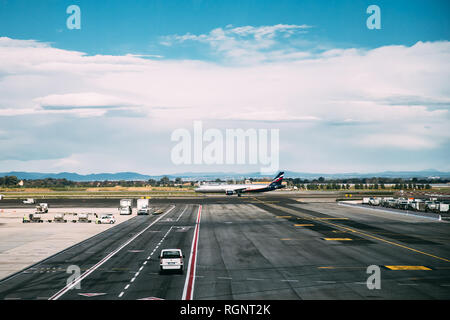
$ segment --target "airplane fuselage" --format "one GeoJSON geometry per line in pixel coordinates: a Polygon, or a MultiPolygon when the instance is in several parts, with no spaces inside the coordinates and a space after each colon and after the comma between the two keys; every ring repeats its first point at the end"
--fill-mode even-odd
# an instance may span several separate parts
{"type": "Polygon", "coordinates": [[[285,187],[282,183],[284,172],[280,172],[271,183],[267,184],[213,184],[201,185],[195,189],[195,192],[204,193],[224,193],[227,195],[231,195],[236,194],[239,196],[244,193],[258,192],[262,192],[271,191],[283,188],[285,187]]]}

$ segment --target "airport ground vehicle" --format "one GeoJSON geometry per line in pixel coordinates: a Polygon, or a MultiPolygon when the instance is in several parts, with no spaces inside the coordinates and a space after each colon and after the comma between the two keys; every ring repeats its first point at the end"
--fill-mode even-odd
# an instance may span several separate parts
{"type": "Polygon", "coordinates": [[[393,208],[405,210],[409,210],[423,212],[447,213],[449,210],[449,205],[448,200],[440,200],[439,202],[437,198],[430,198],[429,200],[421,199],[409,198],[407,199],[403,198],[399,198],[395,199],[391,197],[387,197],[383,198],[363,198],[362,204],[371,205],[378,205],[389,208],[393,208]]]}
{"type": "Polygon", "coordinates": [[[48,209],[49,207],[47,203],[39,203],[36,207],[36,213],[48,213],[48,209]]]}
{"type": "Polygon", "coordinates": [[[132,199],[121,199],[120,201],[120,205],[118,209],[120,215],[131,215],[132,213],[132,199]]]}
{"type": "Polygon", "coordinates": [[[153,211],[153,215],[158,215],[163,213],[163,209],[159,208],[160,209],[156,209],[153,211]]]}
{"type": "Polygon", "coordinates": [[[28,198],[25,200],[23,200],[23,203],[26,204],[34,204],[35,202],[36,201],[32,198],[28,198]]]}
{"type": "Polygon", "coordinates": [[[138,199],[137,202],[137,214],[140,215],[148,215],[150,210],[149,205],[149,199],[138,199]]]}
{"type": "Polygon", "coordinates": [[[439,211],[442,212],[449,212],[449,207],[450,207],[449,203],[445,203],[441,202],[439,206],[439,211]]]}
{"type": "Polygon", "coordinates": [[[65,214],[63,213],[58,213],[56,214],[55,215],[53,221],[56,222],[66,223],[68,221],[65,218],[65,214]]]}
{"type": "Polygon", "coordinates": [[[177,270],[181,273],[183,273],[184,267],[184,257],[185,257],[182,253],[181,249],[162,249],[159,257],[160,259],[160,273],[161,273],[166,270],[177,270]]]}
{"type": "Polygon", "coordinates": [[[116,221],[115,217],[111,214],[104,214],[106,215],[101,215],[100,218],[97,219],[96,223],[99,224],[114,224],[116,221]]]}
{"type": "Polygon", "coordinates": [[[0,200],[2,200],[4,196],[0,194],[0,200]]]}
{"type": "Polygon", "coordinates": [[[80,213],[76,216],[78,216],[78,222],[84,222],[89,223],[92,221],[89,218],[89,214],[87,213],[80,213]]]}

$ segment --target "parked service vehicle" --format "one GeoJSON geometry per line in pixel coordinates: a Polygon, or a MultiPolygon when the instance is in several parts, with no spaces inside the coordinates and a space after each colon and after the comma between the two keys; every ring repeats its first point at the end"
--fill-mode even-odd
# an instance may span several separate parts
{"type": "Polygon", "coordinates": [[[414,199],[413,201],[409,202],[409,209],[418,211],[421,205],[419,204],[424,202],[420,199],[414,199]]]}
{"type": "Polygon", "coordinates": [[[396,205],[396,201],[395,199],[391,199],[387,201],[387,203],[386,207],[394,208],[396,205]]]}
{"type": "Polygon", "coordinates": [[[149,199],[137,199],[137,214],[140,215],[148,215],[150,210],[149,205],[149,199]]]}
{"type": "Polygon", "coordinates": [[[385,197],[383,198],[363,198],[363,204],[373,205],[377,205],[377,199],[379,200],[378,204],[383,207],[394,208],[405,210],[410,210],[422,212],[426,212],[445,213],[449,212],[449,200],[439,201],[438,202],[438,198],[429,198],[428,200],[411,198],[405,198],[401,197],[395,199],[391,197],[385,197]]]}
{"type": "Polygon", "coordinates": [[[120,205],[118,209],[120,215],[131,215],[132,213],[132,199],[121,199],[120,201],[120,205]]]}
{"type": "Polygon", "coordinates": [[[399,199],[397,203],[397,208],[402,209],[408,209],[408,200],[404,199],[399,199]]]}
{"type": "Polygon", "coordinates": [[[433,201],[426,201],[425,204],[425,211],[437,211],[439,204],[433,201]]]}
{"type": "Polygon", "coordinates": [[[29,199],[23,200],[24,205],[25,204],[34,204],[35,202],[36,201],[32,198],[27,198],[29,199]]]}
{"type": "Polygon", "coordinates": [[[38,203],[40,204],[36,206],[36,212],[39,213],[48,213],[48,209],[49,207],[47,203],[38,203]]]}
{"type": "Polygon", "coordinates": [[[2,200],[4,196],[0,194],[0,200],[2,200]]]}
{"type": "Polygon", "coordinates": [[[449,212],[449,203],[445,203],[441,202],[439,206],[439,212],[443,213],[445,212],[449,212]]]}
{"type": "Polygon", "coordinates": [[[101,215],[100,218],[97,219],[97,224],[114,224],[116,221],[115,217],[111,214],[104,214],[106,215],[101,215]]]}
{"type": "Polygon", "coordinates": [[[78,216],[78,222],[84,222],[89,223],[92,221],[89,218],[89,214],[87,213],[79,213],[78,216]]]}
{"type": "Polygon", "coordinates": [[[41,223],[44,221],[39,213],[31,213],[29,214],[24,214],[23,221],[23,223],[41,223]]]}
{"type": "Polygon", "coordinates": [[[68,221],[66,220],[65,219],[65,214],[63,213],[58,213],[56,214],[55,215],[53,221],[56,222],[61,223],[65,223],[68,221]]]}
{"type": "Polygon", "coordinates": [[[182,253],[181,249],[163,249],[160,254],[159,259],[160,257],[160,273],[161,273],[166,270],[178,270],[182,275],[184,268],[184,257],[185,257],[182,253]]]}

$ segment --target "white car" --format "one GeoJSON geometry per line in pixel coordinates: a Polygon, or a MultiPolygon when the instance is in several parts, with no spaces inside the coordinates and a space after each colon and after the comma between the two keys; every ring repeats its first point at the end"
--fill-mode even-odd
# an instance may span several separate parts
{"type": "Polygon", "coordinates": [[[115,217],[112,215],[102,215],[98,220],[97,218],[97,223],[100,224],[114,224],[116,221],[115,217]]]}
{"type": "Polygon", "coordinates": [[[185,257],[180,249],[163,249],[160,254],[159,259],[160,257],[160,272],[162,272],[166,270],[178,270],[182,275],[184,268],[184,257],[185,257]]]}
{"type": "Polygon", "coordinates": [[[29,199],[23,200],[24,205],[25,204],[34,204],[35,202],[35,200],[31,198],[27,198],[29,199]]]}

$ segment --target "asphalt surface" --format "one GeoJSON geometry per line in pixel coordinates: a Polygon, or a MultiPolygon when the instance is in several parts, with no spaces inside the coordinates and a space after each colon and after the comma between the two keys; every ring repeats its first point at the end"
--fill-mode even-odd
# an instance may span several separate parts
{"type": "MultiPolygon", "coordinates": [[[[199,199],[154,199],[166,210],[161,215],[137,216],[59,253],[0,282],[0,299],[75,299],[92,300],[103,299],[132,300],[150,298],[177,300],[183,299],[190,281],[193,299],[198,300],[237,299],[276,299],[289,300],[312,299],[450,299],[450,223],[341,206],[334,203],[300,203],[292,196],[264,195],[256,197],[207,197],[199,199]],[[185,256],[185,273],[159,273],[159,251],[166,248],[181,248],[185,256]],[[374,266],[380,270],[380,289],[369,289],[366,282],[373,273],[367,273],[368,266],[374,266]],[[67,286],[71,274],[66,272],[69,266],[80,267],[80,288],[67,286]],[[192,253],[196,231],[198,231],[198,248],[192,253]]],[[[86,205],[92,207],[117,206],[117,200],[86,200],[86,205]]],[[[67,207],[73,200],[61,201],[60,205],[67,207]]]]}

